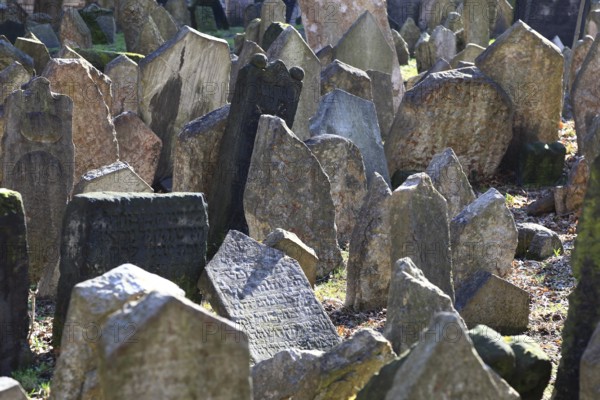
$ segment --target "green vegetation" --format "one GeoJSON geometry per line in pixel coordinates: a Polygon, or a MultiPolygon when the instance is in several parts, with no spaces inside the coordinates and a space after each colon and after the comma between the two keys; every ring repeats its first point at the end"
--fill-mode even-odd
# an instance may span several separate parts
{"type": "Polygon", "coordinates": [[[416,60],[415,58],[411,58],[409,59],[409,63],[408,65],[404,65],[400,67],[402,75],[403,80],[405,80],[405,81],[410,78],[418,75],[418,73],[416,64],[416,60]]]}
{"type": "Polygon", "coordinates": [[[44,362],[39,365],[29,368],[13,372],[12,377],[19,382],[23,388],[31,397],[36,396],[34,397],[48,398],[50,391],[50,378],[52,374],[52,367],[44,362]]]}

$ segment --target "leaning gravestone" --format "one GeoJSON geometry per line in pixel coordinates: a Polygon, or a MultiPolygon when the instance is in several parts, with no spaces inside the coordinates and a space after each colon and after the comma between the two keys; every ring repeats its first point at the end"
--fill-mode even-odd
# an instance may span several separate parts
{"type": "Polygon", "coordinates": [[[111,110],[112,115],[115,116],[127,111],[137,112],[138,104],[137,84],[139,72],[138,65],[127,56],[123,54],[114,59],[105,66],[105,74],[112,80],[113,98],[113,102],[111,110]]]}
{"type": "Polygon", "coordinates": [[[275,22],[286,22],[286,4],[281,0],[266,0],[262,2],[261,9],[261,24],[259,34],[259,43],[263,43],[263,38],[265,33],[271,24],[275,22]]]}
{"type": "Polygon", "coordinates": [[[5,101],[5,131],[2,140],[2,167],[4,171],[3,186],[19,192],[23,199],[27,222],[29,250],[29,280],[36,285],[42,277],[46,287],[40,290],[44,296],[52,295],[49,285],[58,266],[60,241],[63,217],[67,201],[73,187],[74,149],[71,130],[73,103],[69,97],[50,92],[50,83],[44,78],[36,78],[21,90],[14,91],[5,101]]]}
{"type": "Polygon", "coordinates": [[[395,112],[393,104],[393,95],[391,83],[391,75],[386,73],[374,70],[368,70],[367,73],[371,79],[371,83],[373,96],[373,102],[376,108],[382,140],[385,141],[393,123],[395,112]]]}
{"type": "Polygon", "coordinates": [[[573,49],[571,57],[571,62],[569,71],[568,76],[568,83],[567,90],[572,90],[574,82],[585,60],[594,41],[594,38],[588,35],[583,38],[577,42],[573,49]]]}
{"type": "Polygon", "coordinates": [[[341,342],[334,326],[313,293],[307,279],[297,262],[280,251],[263,245],[235,230],[230,230],[216,255],[205,268],[211,306],[222,316],[233,322],[248,335],[251,359],[254,363],[270,358],[281,350],[292,348],[311,350],[328,350],[341,342]]]}
{"type": "MultiPolygon", "coordinates": [[[[14,62],[2,70],[0,72],[0,103],[3,104],[6,99],[12,92],[21,88],[21,86],[29,82],[32,76],[18,61],[14,61],[14,62]]],[[[3,128],[1,132],[4,132],[3,128]]],[[[0,178],[1,176],[1,170],[0,172],[0,178]]],[[[0,148],[1,150],[1,143],[0,148]]]]}
{"type": "Polygon", "coordinates": [[[248,40],[245,40],[241,51],[238,58],[235,62],[232,62],[229,87],[228,101],[231,102],[234,94],[238,75],[241,68],[242,68],[250,62],[254,54],[260,53],[266,55],[265,51],[256,43],[248,40]]]}
{"type": "Polygon", "coordinates": [[[280,228],[293,232],[304,242],[316,251],[319,261],[317,268],[317,277],[327,276],[330,272],[343,264],[341,253],[338,244],[335,220],[336,214],[332,198],[330,181],[317,159],[306,145],[297,138],[287,127],[284,121],[277,117],[266,115],[260,117],[243,200],[245,215],[251,237],[261,241],[273,230],[280,228]]]}
{"type": "Polygon", "coordinates": [[[0,338],[0,376],[8,376],[22,365],[23,358],[28,352],[28,344],[27,339],[29,328],[28,301],[29,287],[28,270],[29,262],[27,252],[27,236],[23,204],[20,194],[6,189],[0,189],[0,281],[2,285],[0,289],[0,338]]]}
{"type": "Polygon", "coordinates": [[[409,17],[404,23],[401,28],[399,32],[402,37],[406,42],[411,55],[414,55],[415,47],[421,35],[421,31],[413,19],[409,17]]]}
{"type": "Polygon", "coordinates": [[[310,129],[313,136],[326,134],[342,136],[352,141],[360,149],[365,166],[365,172],[369,183],[375,171],[381,174],[389,184],[390,176],[387,168],[375,106],[372,102],[350,94],[342,90],[336,89],[321,98],[318,110],[312,119],[310,129]]]}
{"type": "Polygon", "coordinates": [[[136,174],[129,164],[119,161],[114,163],[88,172],[82,176],[80,180],[75,186],[73,190],[73,195],[85,193],[106,191],[121,192],[136,192],[153,193],[152,188],[136,174]]]}
{"type": "Polygon", "coordinates": [[[336,59],[323,68],[321,75],[321,95],[325,95],[335,89],[339,89],[361,98],[368,100],[373,100],[373,95],[372,90],[371,79],[365,71],[351,66],[336,59]]]}
{"type": "Polygon", "coordinates": [[[69,7],[63,12],[60,23],[59,35],[62,45],[66,45],[77,48],[88,48],[92,47],[92,36],[90,30],[81,16],[75,8],[69,7]]]}
{"type": "Polygon", "coordinates": [[[15,47],[20,50],[32,57],[34,64],[35,69],[39,74],[44,68],[47,63],[50,59],[50,55],[48,50],[44,44],[36,38],[30,38],[18,37],[15,43],[15,47]]]}
{"type": "Polygon", "coordinates": [[[65,319],[72,288],[78,283],[95,277],[123,263],[134,263],[148,271],[166,278],[179,284],[191,298],[195,295],[195,284],[199,278],[205,263],[208,225],[204,196],[199,193],[176,193],[165,195],[137,193],[133,194],[105,192],[76,195],[69,204],[65,215],[60,265],[60,277],[54,325],[55,344],[59,339],[65,319]]]}
{"type": "Polygon", "coordinates": [[[598,113],[600,105],[599,98],[599,92],[597,82],[597,74],[600,69],[600,40],[594,40],[573,83],[571,94],[571,101],[573,108],[573,115],[575,123],[575,129],[577,133],[577,142],[579,150],[583,148],[583,139],[589,132],[594,118],[598,113]]]}
{"type": "Polygon", "coordinates": [[[244,191],[260,116],[265,113],[283,118],[289,127],[293,124],[304,75],[300,68],[291,67],[289,71],[283,62],[277,60],[267,65],[267,57],[261,54],[255,54],[250,63],[242,68],[239,73],[227,123],[220,148],[216,170],[217,174],[214,179],[221,183],[210,192],[208,197],[210,225],[209,246],[209,254],[214,253],[230,228],[248,232],[248,228],[244,214],[243,201],[244,191]]]}
{"type": "Polygon", "coordinates": [[[277,228],[263,239],[263,244],[281,251],[286,255],[294,259],[298,262],[310,283],[313,289],[316,283],[318,258],[315,251],[300,240],[296,234],[279,228],[277,228]]]}
{"type": "Polygon", "coordinates": [[[488,5],[489,0],[465,0],[463,4],[463,9],[462,18],[464,26],[466,43],[471,43],[485,47],[489,46],[490,32],[488,5]]]}
{"type": "Polygon", "coordinates": [[[25,67],[29,73],[33,74],[34,70],[34,63],[32,57],[31,57],[15,47],[4,37],[0,35],[0,70],[1,70],[7,67],[15,61],[17,61],[25,67]]]}
{"type": "Polygon", "coordinates": [[[175,143],[175,138],[185,124],[192,120],[220,107],[226,103],[230,69],[229,48],[226,41],[203,34],[185,25],[173,38],[158,50],[140,61],[139,66],[140,73],[138,90],[140,117],[163,142],[163,146],[155,180],[159,181],[172,175],[173,167],[172,153],[175,143]]]}

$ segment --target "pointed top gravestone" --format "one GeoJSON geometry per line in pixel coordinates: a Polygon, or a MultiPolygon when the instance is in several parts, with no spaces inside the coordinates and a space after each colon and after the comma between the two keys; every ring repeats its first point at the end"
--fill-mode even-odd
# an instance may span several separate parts
{"type": "Polygon", "coordinates": [[[138,101],[137,84],[139,72],[137,64],[127,56],[123,54],[114,59],[105,66],[105,73],[112,81],[113,103],[111,109],[112,116],[116,116],[124,112],[129,111],[137,112],[138,106],[138,101]]]}

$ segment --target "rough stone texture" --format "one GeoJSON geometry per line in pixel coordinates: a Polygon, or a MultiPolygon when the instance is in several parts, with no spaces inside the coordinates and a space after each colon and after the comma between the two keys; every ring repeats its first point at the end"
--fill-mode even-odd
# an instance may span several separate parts
{"type": "Polygon", "coordinates": [[[600,115],[596,115],[592,120],[587,132],[583,132],[578,135],[578,139],[580,143],[578,146],[579,153],[584,155],[583,156],[592,164],[596,158],[600,155],[600,115]]]}
{"type": "Polygon", "coordinates": [[[329,179],[331,186],[331,196],[334,204],[336,215],[335,219],[337,229],[338,241],[341,247],[346,248],[349,242],[357,220],[365,196],[367,192],[367,181],[361,152],[350,140],[340,136],[332,135],[318,135],[305,142],[319,162],[329,179]]]}
{"type": "Polygon", "coordinates": [[[139,72],[137,64],[124,54],[117,57],[107,64],[105,68],[105,74],[112,80],[113,100],[111,114],[115,116],[128,111],[137,112],[138,108],[138,101],[137,84],[139,72]]]}
{"type": "Polygon", "coordinates": [[[149,127],[164,142],[156,175],[156,181],[171,176],[173,171],[172,153],[176,142],[176,136],[186,123],[226,104],[230,70],[229,48],[225,40],[215,38],[201,33],[185,25],[173,38],[139,63],[139,85],[138,89],[140,116],[149,127]]]}
{"type": "Polygon", "coordinates": [[[233,98],[235,91],[238,75],[240,70],[250,62],[254,54],[260,53],[266,55],[266,53],[259,45],[254,42],[245,39],[242,49],[236,62],[232,63],[230,77],[229,90],[228,101],[231,102],[233,98]]]}
{"type": "Polygon", "coordinates": [[[394,40],[395,47],[399,64],[402,65],[408,65],[410,57],[410,53],[408,48],[408,44],[406,42],[402,37],[398,31],[392,30],[392,33],[394,40]]]}
{"type": "Polygon", "coordinates": [[[268,114],[283,118],[289,127],[293,124],[298,100],[302,88],[303,70],[293,67],[288,70],[284,63],[277,60],[268,64],[266,56],[255,53],[250,63],[242,68],[239,73],[235,92],[232,100],[230,112],[218,157],[216,180],[221,183],[210,193],[208,198],[210,223],[209,254],[214,254],[230,228],[248,233],[248,227],[244,213],[243,198],[259,121],[262,114],[268,114]]]}
{"type": "Polygon", "coordinates": [[[518,243],[518,233],[513,216],[507,206],[504,196],[495,189],[491,188],[452,219],[450,223],[452,246],[452,257],[454,268],[454,283],[457,288],[473,274],[479,270],[485,270],[501,276],[506,276],[511,269],[514,256],[518,243]]]}
{"type": "MultiPolygon", "coordinates": [[[[110,118],[110,113],[106,97],[94,78],[97,71],[88,62],[75,59],[52,59],[47,65],[42,75],[50,81],[51,89],[56,92],[67,95],[73,100],[73,120],[72,124],[73,140],[75,147],[75,160],[74,177],[78,180],[80,176],[90,170],[113,163],[118,159],[115,128],[110,118]]],[[[98,79],[105,79],[110,88],[110,81],[102,74],[98,79]]]]}
{"type": "MultiPolygon", "coordinates": [[[[298,100],[298,105],[294,122],[291,128],[298,138],[304,141],[310,138],[309,123],[309,119],[316,113],[319,102],[321,90],[321,65],[317,57],[295,28],[289,25],[268,48],[267,55],[269,59],[280,59],[289,67],[299,67],[303,69],[305,73],[303,81],[303,87],[298,100]]],[[[268,5],[263,3],[263,12],[268,5]]]]}
{"type": "Polygon", "coordinates": [[[585,60],[594,41],[594,37],[587,35],[582,39],[577,41],[573,49],[571,57],[571,62],[568,77],[568,85],[567,89],[570,90],[573,88],[573,84],[585,60]]]}
{"type": "Polygon", "coordinates": [[[426,278],[421,270],[414,264],[410,258],[401,258],[393,265],[387,305],[387,318],[383,335],[391,342],[396,353],[400,354],[410,348],[422,338],[420,334],[428,325],[434,315],[439,312],[456,312],[451,298],[426,278]]]}
{"type": "Polygon", "coordinates": [[[80,180],[75,186],[73,191],[73,195],[85,193],[106,191],[119,192],[138,192],[153,193],[152,188],[126,163],[119,161],[110,165],[94,170],[88,172],[82,176],[80,180]]]}
{"type": "Polygon", "coordinates": [[[154,51],[166,41],[172,38],[177,32],[177,26],[168,12],[154,0],[128,0],[117,2],[115,11],[116,21],[119,26],[123,29],[127,51],[146,55],[154,51]]]}
{"type": "Polygon", "coordinates": [[[196,294],[195,286],[205,264],[208,224],[204,196],[199,193],[148,194],[144,193],[121,193],[105,192],[76,195],[68,205],[63,225],[58,294],[53,330],[55,343],[60,337],[65,319],[72,288],[78,283],[100,275],[117,265],[130,262],[179,284],[191,298],[196,294]]]}
{"type": "Polygon", "coordinates": [[[521,333],[527,330],[529,314],[529,293],[485,270],[481,270],[471,275],[457,287],[456,296],[456,307],[468,327],[474,327],[481,324],[488,326],[504,335],[521,333]]]}
{"type": "Polygon", "coordinates": [[[318,111],[312,119],[310,129],[313,136],[328,134],[341,136],[351,140],[360,149],[363,159],[368,183],[372,179],[374,172],[380,173],[389,184],[390,180],[385,158],[377,116],[374,104],[369,101],[337,89],[321,98],[318,111]]]}
{"type": "Polygon", "coordinates": [[[516,357],[514,352],[508,343],[507,344],[501,334],[489,327],[484,325],[477,325],[469,331],[469,335],[479,356],[481,357],[485,364],[489,366],[501,377],[506,380],[511,377],[516,366],[516,357]]]}
{"type": "Polygon", "coordinates": [[[243,200],[246,219],[251,237],[261,241],[277,227],[296,233],[300,239],[315,250],[319,259],[316,275],[323,277],[343,263],[337,240],[337,231],[335,221],[336,214],[331,195],[331,187],[328,177],[309,148],[290,131],[284,121],[276,117],[265,115],[260,118],[243,200]]]}
{"type": "Polygon", "coordinates": [[[32,57],[31,57],[15,47],[4,37],[0,37],[0,71],[11,65],[14,61],[18,61],[29,73],[33,75],[34,71],[34,63],[32,57]]]}
{"type": "Polygon", "coordinates": [[[230,105],[228,104],[186,124],[178,135],[174,153],[173,190],[184,192],[202,192],[208,197],[211,192],[221,144],[230,111],[230,105]]]}
{"type": "Polygon", "coordinates": [[[36,78],[27,85],[24,90],[18,90],[9,95],[5,103],[5,129],[2,141],[2,150],[3,186],[19,192],[23,199],[26,218],[29,252],[29,278],[32,283],[38,283],[41,277],[45,283],[40,288],[40,297],[52,295],[55,286],[49,284],[58,266],[61,229],[65,207],[73,186],[74,151],[71,128],[73,103],[67,96],[51,93],[48,80],[42,78],[36,78]]]}
{"type": "Polygon", "coordinates": [[[116,341],[108,335],[102,335],[98,344],[100,357],[99,379],[105,399],[125,400],[137,397],[175,400],[183,397],[222,400],[235,399],[252,400],[252,387],[249,368],[250,356],[248,340],[245,334],[231,322],[214,316],[198,305],[184,298],[153,292],[138,303],[118,311],[111,315],[103,325],[106,330],[116,327],[135,327],[135,332],[129,340],[116,341]]]}
{"type": "Polygon", "coordinates": [[[255,399],[274,399],[292,398],[296,400],[306,400],[342,398],[352,398],[363,385],[383,366],[394,358],[394,354],[389,343],[381,334],[369,329],[364,329],[359,331],[350,339],[327,352],[290,349],[277,353],[273,358],[260,362],[252,368],[252,376],[255,399]]]}
{"type": "Polygon", "coordinates": [[[557,400],[566,399],[572,399],[574,393],[579,393],[580,365],[581,357],[596,327],[600,321],[600,308],[598,304],[600,297],[600,261],[598,245],[599,241],[598,232],[600,209],[598,200],[600,196],[600,156],[591,165],[591,174],[581,216],[578,225],[578,234],[576,240],[571,263],[574,276],[579,283],[569,297],[569,310],[563,333],[562,358],[558,369],[555,393],[557,400]]]}
{"type": "Polygon", "coordinates": [[[25,392],[19,383],[19,382],[11,378],[4,376],[0,377],[0,400],[27,400],[28,398],[25,392]]]}
{"type": "MultiPolygon", "coordinates": [[[[6,99],[10,94],[12,92],[19,89],[31,79],[31,74],[17,61],[15,61],[0,71],[0,103],[3,104],[6,99]]],[[[0,136],[4,134],[4,130],[2,130],[0,136]]],[[[0,179],[1,177],[1,170],[0,172],[0,179]]],[[[0,148],[1,150],[1,143],[0,148]]]]}
{"type": "Polygon", "coordinates": [[[281,0],[266,0],[262,2],[260,18],[261,22],[259,34],[259,39],[258,43],[262,43],[264,35],[267,30],[272,23],[277,22],[286,22],[286,7],[285,3],[281,0]]]}
{"type": "Polygon", "coordinates": [[[454,152],[451,148],[447,148],[442,152],[435,155],[427,167],[426,172],[430,177],[435,188],[443,195],[447,202],[448,208],[448,216],[451,219],[458,214],[468,205],[476,199],[474,192],[464,172],[459,160],[454,152]]]}
{"type": "Polygon", "coordinates": [[[185,0],[168,0],[165,4],[165,8],[170,14],[176,24],[180,28],[185,25],[192,26],[191,15],[185,0]]]}
{"type": "Polygon", "coordinates": [[[114,122],[119,148],[120,159],[128,163],[141,178],[146,182],[151,184],[154,178],[162,145],[162,141],[144,123],[134,112],[129,111],[115,117],[113,121],[114,122]]]}
{"type": "Polygon", "coordinates": [[[442,58],[446,60],[451,60],[455,56],[457,52],[456,35],[450,30],[442,26],[437,26],[431,34],[430,39],[430,43],[433,45],[434,61],[438,59],[442,58]]]}
{"type": "Polygon", "coordinates": [[[93,3],[89,4],[80,11],[79,13],[90,29],[92,37],[93,44],[112,44],[115,42],[116,30],[116,25],[114,15],[114,1],[113,4],[103,8],[99,4],[93,3]]]}
{"type": "Polygon", "coordinates": [[[245,39],[249,41],[254,41],[252,42],[258,43],[260,38],[259,37],[261,22],[260,18],[256,18],[251,21],[250,21],[246,27],[245,35],[245,39]]]}
{"type": "Polygon", "coordinates": [[[385,145],[385,151],[389,170],[392,175],[397,171],[424,171],[432,156],[449,147],[453,148],[468,177],[489,177],[494,174],[506,151],[512,137],[512,105],[510,99],[500,87],[475,68],[467,68],[432,74],[406,93],[399,109],[385,145]]]}
{"type": "Polygon", "coordinates": [[[454,296],[452,265],[448,219],[447,203],[443,196],[435,189],[428,175],[424,173],[410,175],[407,180],[393,192],[389,204],[389,219],[391,227],[391,249],[390,265],[394,264],[400,258],[409,257],[422,272],[428,280],[439,288],[453,300],[454,296]]]}
{"type": "Polygon", "coordinates": [[[230,230],[218,252],[205,268],[205,274],[208,287],[206,291],[213,309],[220,315],[228,319],[243,329],[248,336],[251,360],[256,363],[272,357],[280,351],[292,348],[308,350],[327,350],[341,343],[335,328],[311,289],[310,284],[298,263],[280,251],[263,245],[235,230],[230,230]]]}
{"type": "Polygon", "coordinates": [[[466,43],[472,43],[481,46],[486,47],[489,45],[490,35],[490,27],[489,20],[490,16],[488,10],[488,3],[494,2],[494,0],[487,0],[483,1],[479,0],[465,0],[463,4],[463,10],[462,17],[466,39],[466,43]]]}
{"type": "Polygon", "coordinates": [[[59,31],[59,35],[62,45],[66,45],[78,48],[88,48],[92,47],[92,36],[90,30],[81,16],[75,8],[68,7],[70,8],[65,9],[61,18],[59,31]]]}
{"type": "Polygon", "coordinates": [[[584,400],[594,400],[600,396],[600,383],[598,379],[600,375],[600,366],[599,362],[600,358],[600,323],[594,331],[581,358],[580,369],[580,380],[579,399],[584,400]]]}
{"type": "Polygon", "coordinates": [[[518,235],[518,244],[516,256],[540,261],[555,255],[556,252],[563,253],[563,245],[557,233],[541,225],[532,223],[517,223],[518,235]]]}
{"type": "Polygon", "coordinates": [[[496,376],[494,372],[487,366],[483,362],[476,352],[463,323],[457,315],[452,313],[438,313],[433,318],[423,338],[410,353],[396,373],[392,385],[385,398],[386,400],[399,399],[430,399],[446,397],[453,399],[467,400],[476,398],[489,400],[510,399],[519,399],[518,394],[496,376]]]}
{"type": "Polygon", "coordinates": [[[34,67],[37,73],[40,74],[50,59],[50,55],[45,45],[40,41],[37,38],[33,39],[19,37],[15,43],[15,47],[20,50],[32,57],[34,63],[34,67]]]}
{"type": "Polygon", "coordinates": [[[321,95],[325,95],[330,92],[339,89],[367,100],[373,100],[371,80],[366,72],[342,62],[336,59],[325,67],[321,74],[321,95]]]}
{"type": "Polygon", "coordinates": [[[361,310],[373,309],[386,306],[391,273],[390,252],[390,229],[387,211],[387,202],[391,196],[392,192],[382,176],[375,173],[369,189],[363,202],[352,234],[349,246],[349,257],[347,271],[347,280],[345,306],[361,310]]]}
{"type": "Polygon", "coordinates": [[[589,163],[585,157],[579,157],[573,165],[569,173],[567,184],[564,186],[555,187],[554,192],[554,202],[555,210],[557,215],[563,215],[574,212],[580,213],[583,204],[590,174],[589,163]]]}
{"type": "Polygon", "coordinates": [[[575,129],[577,133],[577,142],[579,149],[584,148],[583,139],[591,133],[591,128],[593,120],[596,116],[600,108],[600,104],[598,100],[598,93],[596,77],[600,68],[600,40],[595,40],[592,44],[574,81],[571,92],[571,99],[575,124],[575,129]]]}
{"type": "MultiPolygon", "coordinates": [[[[52,383],[51,399],[79,399],[102,398],[96,373],[99,366],[98,341],[98,331],[108,317],[114,312],[124,308],[130,301],[135,301],[152,292],[157,292],[178,296],[184,296],[184,291],[168,280],[148,272],[132,264],[123,264],[95,278],[79,283],[73,287],[60,348],[61,354],[57,361],[52,383]]],[[[113,333],[124,339],[130,339],[138,329],[132,330],[130,325],[124,325],[117,331],[111,331],[110,337],[115,337],[113,333]]]]}
{"type": "Polygon", "coordinates": [[[475,63],[478,68],[504,89],[514,104],[513,138],[511,154],[515,154],[523,143],[539,141],[550,143],[558,140],[558,127],[562,110],[563,94],[562,88],[563,62],[562,54],[556,46],[521,21],[517,21],[512,27],[505,32],[476,59],[475,63]]]}
{"type": "Polygon", "coordinates": [[[367,73],[371,80],[373,99],[377,114],[378,121],[380,128],[382,140],[385,141],[388,135],[394,120],[395,112],[393,104],[393,96],[391,82],[391,75],[383,72],[372,70],[368,70],[367,73]]]}
{"type": "MultiPolygon", "coordinates": [[[[516,357],[516,367],[512,376],[508,379],[508,383],[520,394],[522,399],[541,399],[550,380],[552,372],[552,362],[539,345],[528,336],[523,335],[509,338],[509,343],[516,357]]],[[[575,399],[572,393],[570,399],[575,399]]]]}
{"type": "Polygon", "coordinates": [[[402,37],[406,42],[411,56],[414,56],[415,47],[421,35],[421,31],[413,19],[409,17],[406,21],[402,26],[399,32],[402,37]]]}
{"type": "Polygon", "coordinates": [[[471,43],[467,43],[465,49],[456,54],[450,61],[450,65],[455,69],[458,68],[459,62],[465,62],[474,63],[476,58],[486,49],[481,46],[471,43]]]}
{"type": "MultiPolygon", "coordinates": [[[[9,375],[24,365],[23,361],[29,352],[28,338],[29,326],[28,301],[29,283],[28,273],[29,261],[27,251],[27,232],[22,198],[19,193],[5,189],[0,189],[0,283],[0,326],[5,329],[0,342],[0,375],[9,375]]],[[[9,398],[7,394],[1,394],[4,390],[0,389],[0,398],[9,398]]],[[[0,387],[4,386],[0,382],[0,387]]]]}
{"type": "Polygon", "coordinates": [[[315,251],[299,239],[296,234],[277,228],[264,239],[263,244],[281,251],[298,262],[311,285],[314,288],[317,276],[317,264],[319,260],[315,251]]]}

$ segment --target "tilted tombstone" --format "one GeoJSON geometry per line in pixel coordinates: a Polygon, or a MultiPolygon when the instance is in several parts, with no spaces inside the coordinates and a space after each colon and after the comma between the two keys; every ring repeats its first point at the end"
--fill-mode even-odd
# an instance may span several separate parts
{"type": "Polygon", "coordinates": [[[186,123],[224,105],[227,101],[227,95],[231,64],[227,42],[201,33],[185,25],[173,38],[139,63],[139,85],[138,90],[140,117],[159,138],[164,141],[155,180],[159,181],[172,175],[173,167],[172,153],[176,136],[186,123]]]}
{"type": "Polygon", "coordinates": [[[75,186],[73,191],[73,195],[85,193],[106,191],[119,192],[136,192],[153,193],[152,188],[136,174],[129,164],[119,161],[112,164],[88,172],[82,176],[80,180],[75,186]]]}
{"type": "Polygon", "coordinates": [[[588,35],[581,39],[577,41],[573,49],[571,57],[571,62],[569,71],[568,75],[568,84],[567,89],[570,90],[573,88],[573,84],[585,60],[594,41],[594,38],[588,35]]]}
{"type": "MultiPolygon", "coordinates": [[[[72,137],[72,124],[73,102],[68,96],[51,93],[50,84],[45,78],[36,78],[21,90],[14,91],[5,101],[5,130],[2,142],[2,151],[3,185],[22,194],[27,222],[29,253],[29,278],[32,283],[38,283],[42,277],[48,290],[58,266],[60,241],[63,217],[67,201],[73,188],[74,148],[72,137]]],[[[48,291],[44,295],[51,295],[48,291]]]]}
{"type": "Polygon", "coordinates": [[[490,35],[490,31],[488,2],[493,0],[465,0],[463,6],[462,20],[463,20],[465,35],[466,39],[466,43],[472,43],[480,46],[487,47],[489,43],[490,35]]]}
{"type": "MultiPolygon", "coordinates": [[[[27,234],[23,204],[20,193],[5,189],[0,189],[0,280],[3,284],[0,288],[0,339],[0,375],[9,376],[20,367],[24,366],[24,356],[29,353],[28,344],[29,321],[28,306],[29,285],[28,272],[29,263],[27,251],[27,234]]],[[[0,393],[0,398],[4,397],[0,393]]]]}
{"type": "Polygon", "coordinates": [[[402,37],[406,42],[408,46],[409,52],[412,55],[414,55],[415,47],[421,35],[421,31],[416,24],[414,19],[409,17],[406,21],[402,26],[399,32],[402,37]]]}
{"type": "Polygon", "coordinates": [[[210,297],[210,304],[217,313],[231,321],[248,335],[251,361],[255,363],[270,358],[280,351],[290,348],[309,350],[328,350],[341,342],[336,329],[316,298],[305,275],[296,261],[278,250],[265,246],[237,231],[231,230],[227,235],[219,251],[205,268],[206,282],[205,290],[210,297]]]}
{"type": "Polygon", "coordinates": [[[373,102],[376,108],[377,115],[381,133],[382,140],[385,141],[393,123],[395,112],[393,104],[393,96],[391,82],[391,75],[386,73],[374,70],[368,70],[367,73],[371,79],[371,83],[373,96],[373,102]]]}
{"type": "Polygon", "coordinates": [[[284,121],[277,117],[266,115],[260,117],[243,200],[245,216],[248,224],[250,236],[261,241],[277,227],[296,233],[300,239],[315,250],[319,259],[317,270],[318,277],[324,277],[333,270],[343,265],[340,249],[338,245],[336,223],[335,225],[336,212],[332,198],[330,181],[317,159],[306,145],[295,136],[287,127],[284,121]]]}
{"type": "Polygon", "coordinates": [[[590,47],[578,73],[574,80],[571,92],[571,103],[573,107],[573,115],[575,123],[575,129],[577,133],[577,143],[580,150],[584,148],[583,138],[590,133],[593,120],[599,112],[600,108],[599,94],[600,94],[596,80],[597,74],[600,69],[600,41],[598,37],[593,42],[590,47]]]}
{"type": "Polygon", "coordinates": [[[0,70],[1,70],[7,67],[15,61],[18,61],[29,73],[33,74],[34,70],[34,63],[32,58],[28,55],[14,46],[4,37],[0,35],[0,70]]]}
{"type": "Polygon", "coordinates": [[[266,55],[266,53],[259,45],[254,42],[247,40],[245,40],[242,50],[237,60],[232,63],[231,70],[229,88],[228,101],[231,102],[234,94],[238,75],[241,68],[242,68],[250,62],[254,54],[260,53],[266,55]]]}
{"type": "Polygon", "coordinates": [[[262,114],[274,115],[283,118],[289,127],[293,124],[304,75],[302,69],[293,67],[288,70],[283,62],[277,60],[267,65],[267,57],[261,54],[255,54],[249,63],[240,70],[237,83],[219,153],[215,179],[220,183],[208,196],[210,224],[209,245],[209,254],[214,253],[230,228],[248,233],[248,227],[244,216],[243,201],[244,192],[259,120],[262,114]]]}
{"type": "Polygon", "coordinates": [[[43,70],[45,66],[50,59],[50,55],[48,50],[44,44],[36,38],[30,39],[21,37],[16,39],[15,46],[16,48],[31,56],[34,62],[34,66],[37,73],[40,74],[43,70]]]}
{"type": "Polygon", "coordinates": [[[92,36],[90,30],[76,8],[68,7],[63,13],[61,17],[59,32],[59,35],[62,45],[66,45],[77,48],[88,48],[92,47],[92,36]]]}
{"type": "Polygon", "coordinates": [[[206,258],[206,239],[208,228],[205,199],[201,193],[186,193],[160,194],[103,192],[78,195],[69,203],[65,214],[60,264],[60,276],[54,321],[55,343],[59,343],[73,286],[82,281],[96,277],[117,266],[126,263],[133,263],[148,271],[173,281],[183,288],[189,297],[196,296],[195,285],[203,270],[206,258]]]}
{"type": "Polygon", "coordinates": [[[339,89],[367,100],[373,100],[371,79],[365,71],[351,66],[336,59],[323,68],[321,75],[321,95],[325,95],[335,89],[339,89]]]}
{"type": "Polygon", "coordinates": [[[310,283],[313,289],[316,283],[318,258],[315,251],[300,240],[297,235],[291,232],[278,228],[264,238],[263,244],[281,251],[298,262],[310,283]]]}
{"type": "MultiPolygon", "coordinates": [[[[18,61],[14,61],[14,62],[2,70],[0,72],[0,103],[3,104],[6,99],[13,91],[21,88],[21,86],[29,82],[32,76],[18,61]]],[[[4,135],[4,129],[1,130],[0,135],[4,135]]],[[[1,176],[1,170],[0,172],[0,178],[1,176]]],[[[1,150],[1,143],[0,148],[1,150]]]]}
{"type": "Polygon", "coordinates": [[[138,99],[137,86],[139,72],[137,64],[124,54],[115,58],[105,66],[105,74],[112,80],[113,102],[111,110],[111,115],[116,116],[127,111],[137,112],[138,108],[138,99]]]}
{"type": "Polygon", "coordinates": [[[281,0],[266,0],[262,2],[260,19],[261,17],[261,25],[259,33],[259,43],[263,43],[263,38],[265,33],[269,27],[273,22],[286,22],[286,4],[281,0]]]}

